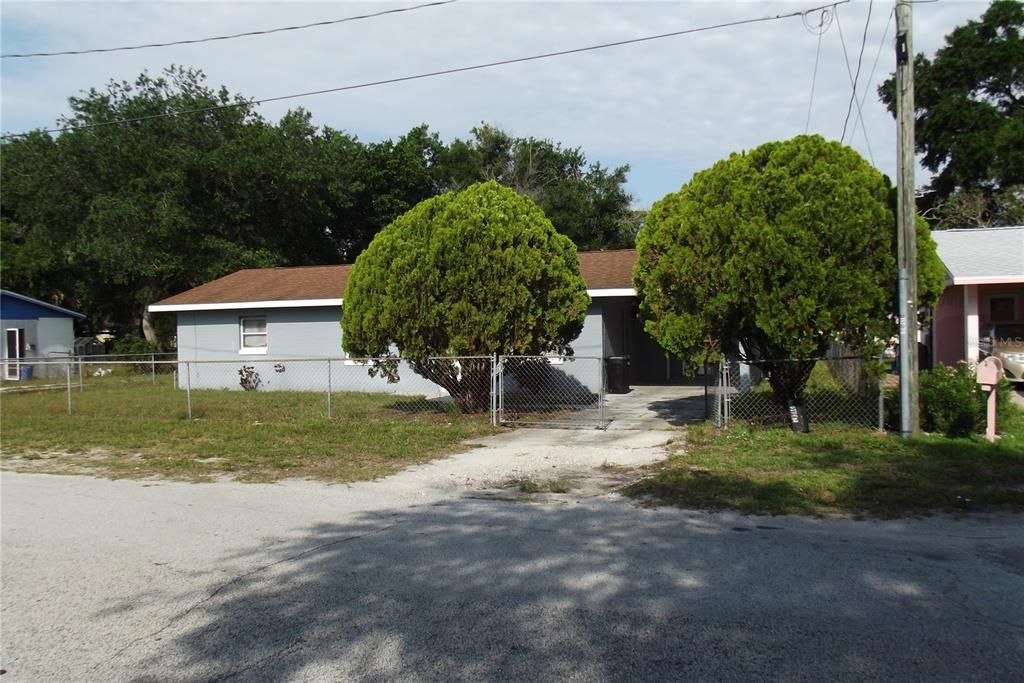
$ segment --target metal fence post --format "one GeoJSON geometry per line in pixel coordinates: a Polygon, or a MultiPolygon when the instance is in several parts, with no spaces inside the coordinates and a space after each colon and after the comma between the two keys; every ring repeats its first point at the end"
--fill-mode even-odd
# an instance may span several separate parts
{"type": "Polygon", "coordinates": [[[499,424],[504,424],[504,377],[503,379],[505,357],[499,356],[497,360],[498,365],[497,388],[497,415],[499,424]]]}
{"type": "Polygon", "coordinates": [[[79,356],[77,366],[78,364],[78,374],[79,386],[80,392],[84,391],[84,380],[83,359],[79,356]]]}
{"type": "Polygon", "coordinates": [[[729,429],[729,396],[728,392],[730,383],[729,370],[727,359],[723,357],[720,361],[719,368],[720,424],[721,428],[725,429],[729,429]]]}
{"type": "Polygon", "coordinates": [[[881,432],[885,430],[884,409],[884,380],[880,379],[878,383],[878,431],[881,432]]]}
{"type": "Polygon", "coordinates": [[[328,377],[327,388],[327,416],[330,420],[332,417],[332,367],[331,360],[327,358],[327,373],[328,377]]]}
{"type": "Polygon", "coordinates": [[[490,426],[494,427],[498,427],[498,385],[496,381],[498,378],[498,353],[496,352],[490,356],[490,426]]]}
{"type": "Polygon", "coordinates": [[[155,358],[155,354],[151,354],[151,368],[152,384],[156,384],[155,358]]]}
{"type": "Polygon", "coordinates": [[[186,383],[187,405],[187,416],[190,421],[192,418],[192,410],[191,387],[191,363],[187,361],[185,362],[186,368],[186,383]]]}
{"type": "Polygon", "coordinates": [[[599,419],[603,427],[606,419],[605,399],[606,387],[606,378],[602,360],[598,358],[599,359],[594,359],[598,366],[598,374],[600,378],[599,397],[598,396],[599,406],[599,419]]]}
{"type": "Polygon", "coordinates": [[[66,364],[67,395],[67,405],[68,415],[72,415],[72,395],[71,372],[71,364],[70,362],[66,364]]]}

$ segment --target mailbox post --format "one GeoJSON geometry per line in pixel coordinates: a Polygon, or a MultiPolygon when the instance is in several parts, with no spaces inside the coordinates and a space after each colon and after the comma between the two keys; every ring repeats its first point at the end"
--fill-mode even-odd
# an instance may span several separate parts
{"type": "Polygon", "coordinates": [[[983,390],[989,392],[987,403],[987,416],[986,437],[988,441],[994,442],[996,433],[996,388],[1003,375],[1003,365],[999,358],[991,356],[986,358],[978,364],[977,373],[977,382],[982,385],[983,390]]]}

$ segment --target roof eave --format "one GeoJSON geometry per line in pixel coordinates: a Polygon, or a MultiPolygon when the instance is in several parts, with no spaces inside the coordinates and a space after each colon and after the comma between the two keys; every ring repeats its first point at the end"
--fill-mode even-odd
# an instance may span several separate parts
{"type": "Polygon", "coordinates": [[[341,306],[343,298],[324,298],[318,299],[222,302],[216,303],[204,303],[152,304],[147,308],[151,313],[228,310],[321,307],[334,307],[341,306]]]}
{"type": "Polygon", "coordinates": [[[1015,276],[954,276],[952,279],[952,285],[987,285],[1010,284],[1019,284],[1024,283],[1024,275],[1017,275],[1015,276]]]}

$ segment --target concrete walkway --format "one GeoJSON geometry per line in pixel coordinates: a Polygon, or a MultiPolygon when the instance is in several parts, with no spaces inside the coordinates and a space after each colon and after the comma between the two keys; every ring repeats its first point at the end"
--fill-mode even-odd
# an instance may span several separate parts
{"type": "MultiPolygon", "coordinates": [[[[609,430],[675,430],[690,424],[703,422],[706,418],[704,385],[668,385],[664,386],[634,386],[627,394],[606,394],[606,411],[610,419],[609,430]]],[[[708,396],[707,410],[713,410],[713,397],[708,396]]]]}

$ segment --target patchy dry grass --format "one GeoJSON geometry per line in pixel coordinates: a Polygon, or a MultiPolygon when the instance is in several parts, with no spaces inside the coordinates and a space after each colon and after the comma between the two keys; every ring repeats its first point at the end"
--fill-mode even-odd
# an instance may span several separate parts
{"type": "Polygon", "coordinates": [[[564,479],[552,479],[540,481],[524,478],[514,482],[518,487],[520,492],[529,494],[540,493],[554,493],[561,494],[570,492],[570,485],[568,481],[564,479]]]}
{"type": "Polygon", "coordinates": [[[112,477],[161,477],[197,481],[229,477],[245,481],[270,481],[285,478],[312,478],[333,481],[365,480],[384,476],[407,466],[460,450],[465,439],[492,432],[487,415],[462,416],[442,408],[409,412],[408,397],[379,394],[338,393],[333,396],[333,420],[325,417],[326,395],[300,392],[193,391],[193,420],[187,419],[184,393],[165,380],[155,386],[147,382],[93,384],[73,394],[74,415],[67,415],[67,394],[61,390],[2,395],[1,399],[2,461],[4,468],[43,472],[90,473],[112,477]]]}
{"type": "Polygon", "coordinates": [[[1024,509],[1024,413],[1019,413],[995,445],[979,437],[953,439],[937,436],[924,436],[909,440],[864,429],[840,426],[818,426],[809,434],[796,434],[783,429],[759,430],[739,426],[724,432],[705,425],[689,428],[686,441],[678,444],[667,462],[654,467],[649,476],[627,488],[628,493],[654,502],[708,509],[730,509],[759,514],[846,514],[888,517],[942,510],[1024,509]]]}

